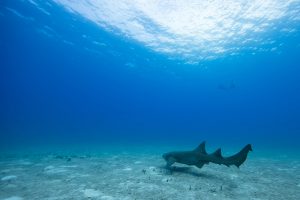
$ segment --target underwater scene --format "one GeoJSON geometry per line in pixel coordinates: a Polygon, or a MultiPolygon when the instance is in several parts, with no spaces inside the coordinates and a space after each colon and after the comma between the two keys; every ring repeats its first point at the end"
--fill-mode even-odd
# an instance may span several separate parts
{"type": "Polygon", "coordinates": [[[233,200],[300,200],[300,0],[172,0],[0,0],[0,200],[233,200]]]}

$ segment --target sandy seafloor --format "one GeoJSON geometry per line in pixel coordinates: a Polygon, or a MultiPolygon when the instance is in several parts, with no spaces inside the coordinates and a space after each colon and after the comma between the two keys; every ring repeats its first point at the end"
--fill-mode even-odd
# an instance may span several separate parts
{"type": "Polygon", "coordinates": [[[259,199],[263,200],[270,199],[295,200],[300,199],[300,159],[289,158],[288,156],[279,157],[259,156],[254,156],[250,154],[248,160],[240,168],[220,166],[213,164],[206,165],[201,169],[176,164],[172,171],[165,169],[165,163],[158,151],[154,153],[124,152],[88,153],[62,153],[64,152],[33,154],[1,154],[0,161],[0,200],[27,200],[42,199],[49,200],[72,199],[129,200],[136,200],[191,199],[205,199],[209,200],[218,199],[259,199]]]}

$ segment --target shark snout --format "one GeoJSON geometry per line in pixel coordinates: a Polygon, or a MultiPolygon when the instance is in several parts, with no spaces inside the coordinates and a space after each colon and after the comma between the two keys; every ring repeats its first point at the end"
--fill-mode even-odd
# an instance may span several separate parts
{"type": "Polygon", "coordinates": [[[167,159],[167,154],[163,154],[162,156],[166,161],[167,159]]]}
{"type": "Polygon", "coordinates": [[[163,157],[165,161],[168,161],[170,159],[171,155],[170,153],[166,153],[161,156],[163,157]]]}

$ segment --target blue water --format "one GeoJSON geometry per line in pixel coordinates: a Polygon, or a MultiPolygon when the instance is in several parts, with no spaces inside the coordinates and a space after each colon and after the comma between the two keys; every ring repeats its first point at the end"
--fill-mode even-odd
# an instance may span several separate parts
{"type": "Polygon", "coordinates": [[[252,143],[254,149],[299,150],[300,128],[300,46],[299,23],[293,24],[294,33],[285,36],[274,31],[271,35],[280,46],[278,52],[270,51],[241,50],[238,55],[220,57],[206,60],[201,60],[197,63],[189,63],[186,58],[174,57],[158,52],[135,40],[104,29],[85,18],[68,12],[61,6],[49,1],[52,6],[48,11],[50,15],[44,13],[29,1],[0,1],[0,95],[0,149],[10,149],[29,146],[36,147],[51,145],[85,145],[110,144],[138,146],[143,145],[196,145],[203,140],[214,146],[235,146],[239,148],[248,143],[252,143]],[[104,45],[94,46],[88,38],[98,38],[104,45]]]}

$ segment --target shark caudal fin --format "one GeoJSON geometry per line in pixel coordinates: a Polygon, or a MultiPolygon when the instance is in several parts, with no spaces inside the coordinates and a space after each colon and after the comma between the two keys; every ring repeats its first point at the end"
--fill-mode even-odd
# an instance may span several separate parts
{"type": "Polygon", "coordinates": [[[196,152],[201,153],[207,155],[207,153],[205,147],[205,143],[207,142],[203,141],[196,149],[193,150],[196,152]]]}
{"type": "Polygon", "coordinates": [[[249,144],[245,146],[241,151],[234,155],[229,157],[224,158],[224,163],[222,163],[228,166],[233,165],[234,165],[239,168],[245,161],[247,158],[247,154],[248,156],[249,151],[252,151],[252,147],[251,144],[249,144]]]}

